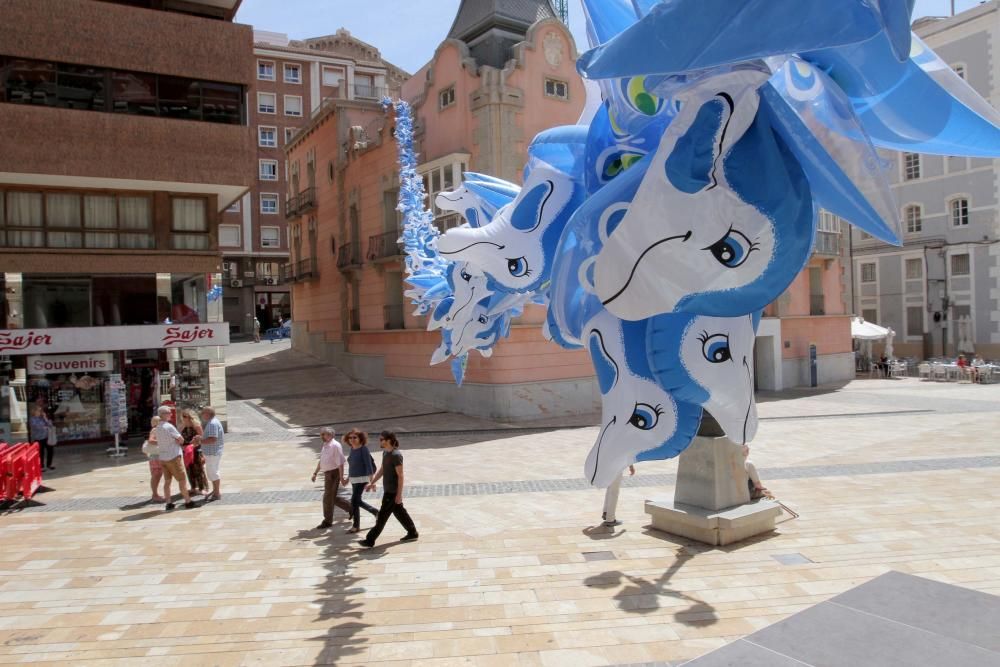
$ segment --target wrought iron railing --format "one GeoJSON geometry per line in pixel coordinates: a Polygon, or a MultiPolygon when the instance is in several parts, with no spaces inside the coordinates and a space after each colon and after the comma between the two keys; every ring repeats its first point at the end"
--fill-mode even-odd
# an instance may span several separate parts
{"type": "Polygon", "coordinates": [[[316,208],[315,187],[310,187],[293,196],[288,198],[285,203],[285,217],[290,219],[298,217],[316,208]]]}
{"type": "Polygon", "coordinates": [[[818,255],[835,256],[840,256],[841,234],[829,232],[818,231],[816,237],[814,249],[814,253],[818,255]]]}
{"type": "Polygon", "coordinates": [[[381,99],[387,95],[388,89],[366,84],[354,84],[354,98],[373,99],[381,99]]]}
{"type": "Polygon", "coordinates": [[[311,258],[307,258],[298,261],[281,265],[279,276],[282,283],[298,282],[314,278],[318,276],[317,262],[311,258]]]}
{"type": "Polygon", "coordinates": [[[362,265],[362,257],[359,242],[353,241],[342,245],[338,250],[337,261],[337,265],[338,269],[345,270],[358,267],[362,265]]]}
{"type": "Polygon", "coordinates": [[[400,233],[396,231],[373,235],[369,237],[367,257],[370,261],[373,261],[402,256],[402,250],[399,241],[400,233]]]}

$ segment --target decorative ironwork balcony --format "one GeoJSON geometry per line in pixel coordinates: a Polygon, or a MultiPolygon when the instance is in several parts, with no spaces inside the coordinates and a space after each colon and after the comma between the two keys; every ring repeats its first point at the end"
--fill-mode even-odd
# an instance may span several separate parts
{"type": "Polygon", "coordinates": [[[829,232],[818,231],[816,237],[814,249],[814,254],[829,257],[839,257],[841,253],[841,234],[829,232]]]}
{"type": "Polygon", "coordinates": [[[316,203],[315,188],[311,187],[304,190],[297,194],[287,199],[285,203],[285,218],[290,219],[299,217],[316,208],[316,203]]]}
{"type": "Polygon", "coordinates": [[[356,269],[361,267],[363,263],[361,251],[359,242],[355,241],[343,244],[338,250],[337,259],[337,268],[342,271],[347,271],[356,269]]]}
{"type": "Polygon", "coordinates": [[[280,270],[280,282],[284,284],[309,280],[318,277],[317,262],[311,258],[301,260],[281,265],[280,270]]]}
{"type": "Polygon", "coordinates": [[[402,251],[399,241],[400,232],[396,231],[369,236],[367,260],[377,262],[392,259],[402,256],[402,251]]]}

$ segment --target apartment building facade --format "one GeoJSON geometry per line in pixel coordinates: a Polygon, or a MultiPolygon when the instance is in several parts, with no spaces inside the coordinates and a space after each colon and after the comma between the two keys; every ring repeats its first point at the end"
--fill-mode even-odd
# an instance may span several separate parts
{"type": "Polygon", "coordinates": [[[286,219],[314,205],[315,191],[292,186],[294,178],[287,167],[283,151],[298,131],[308,123],[325,102],[333,100],[361,100],[371,102],[400,87],[406,73],[382,59],[378,50],[342,29],[331,35],[295,41],[280,33],[255,31],[248,115],[256,147],[256,156],[247,166],[254,186],[225,212],[220,227],[220,245],[224,254],[224,312],[234,335],[252,334],[252,317],[256,316],[264,329],[274,325],[279,317],[288,318],[291,312],[289,281],[283,281],[280,268],[288,262],[291,241],[286,219]]]}
{"type": "Polygon", "coordinates": [[[0,440],[22,430],[30,410],[42,409],[54,420],[62,444],[105,438],[121,430],[142,434],[155,407],[168,399],[185,408],[213,403],[225,420],[224,350],[229,338],[216,288],[221,280],[220,213],[244,195],[250,183],[244,166],[253,156],[246,104],[252,48],[251,29],[231,23],[240,0],[119,2],[88,0],[8,0],[0,5],[0,25],[17,26],[0,41],[0,283],[3,307],[0,325],[0,440]]]}
{"type": "MultiPolygon", "coordinates": [[[[923,358],[950,356],[973,351],[987,358],[1000,358],[1000,233],[998,215],[999,172],[996,160],[886,152],[884,156],[904,227],[904,246],[891,247],[856,231],[853,236],[853,309],[856,314],[895,331],[894,349],[897,356],[923,358]]],[[[967,83],[995,107],[1000,101],[997,77],[1000,72],[1000,46],[997,42],[1000,19],[996,1],[991,1],[951,18],[918,20],[913,30],[967,83]]]]}

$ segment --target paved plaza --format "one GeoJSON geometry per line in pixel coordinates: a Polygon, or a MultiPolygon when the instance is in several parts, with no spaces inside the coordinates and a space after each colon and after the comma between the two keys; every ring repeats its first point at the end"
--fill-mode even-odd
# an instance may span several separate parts
{"type": "Polygon", "coordinates": [[[1000,385],[938,384],[915,380],[859,380],[844,386],[760,396],[761,427],[752,452],[766,485],[800,517],[783,516],[776,533],[727,547],[709,547],[648,530],[643,500],[671,496],[676,461],[643,463],[622,490],[617,530],[598,527],[603,494],[580,480],[584,458],[596,435],[596,418],[505,424],[447,414],[418,402],[358,385],[281,343],[231,346],[229,427],[223,464],[224,500],[195,510],[167,513],[148,503],[148,467],[135,446],[123,461],[108,460],[98,448],[61,449],[37,504],[0,515],[0,664],[133,665],[145,666],[370,664],[452,666],[680,664],[763,629],[892,570],[1000,595],[1000,447],[1000,385]],[[420,528],[420,541],[403,545],[400,526],[391,522],[376,550],[358,550],[342,513],[327,533],[311,530],[321,520],[320,487],[309,482],[319,445],[318,426],[398,429],[406,462],[407,506],[420,528]]]}

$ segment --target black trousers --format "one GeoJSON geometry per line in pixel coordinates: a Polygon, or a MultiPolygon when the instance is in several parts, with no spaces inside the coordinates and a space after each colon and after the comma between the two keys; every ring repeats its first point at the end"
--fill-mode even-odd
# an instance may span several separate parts
{"type": "Polygon", "coordinates": [[[374,515],[379,514],[377,509],[363,500],[363,494],[367,484],[365,483],[354,483],[352,486],[351,509],[351,517],[355,528],[360,527],[360,509],[364,509],[374,515]]]}
{"type": "Polygon", "coordinates": [[[40,448],[39,453],[39,457],[40,465],[44,467],[52,467],[55,448],[55,445],[48,445],[48,438],[38,440],[40,448]]]}
{"type": "Polygon", "coordinates": [[[366,541],[373,545],[385,527],[390,515],[394,516],[400,523],[406,531],[408,535],[416,535],[417,531],[412,519],[403,505],[395,503],[395,492],[390,493],[386,492],[383,497],[378,513],[375,526],[372,527],[366,536],[366,541]]]}

